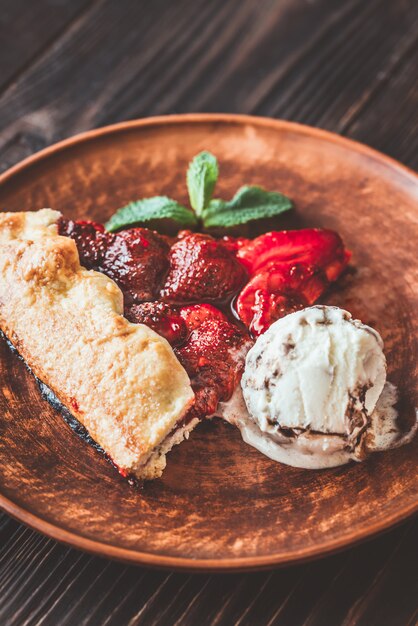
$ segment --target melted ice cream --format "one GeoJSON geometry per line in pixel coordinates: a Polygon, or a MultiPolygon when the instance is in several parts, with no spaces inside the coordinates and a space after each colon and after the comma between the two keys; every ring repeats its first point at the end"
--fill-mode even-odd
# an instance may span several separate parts
{"type": "Polygon", "coordinates": [[[386,364],[381,336],[373,329],[352,318],[350,314],[337,307],[320,307],[309,308],[282,318],[260,337],[248,354],[241,387],[237,388],[230,401],[219,405],[217,414],[238,427],[245,441],[273,460],[297,467],[315,469],[338,466],[353,460],[362,461],[372,452],[397,447],[411,440],[417,429],[418,423],[406,433],[399,429],[396,410],[397,392],[393,385],[386,383],[386,364]]]}

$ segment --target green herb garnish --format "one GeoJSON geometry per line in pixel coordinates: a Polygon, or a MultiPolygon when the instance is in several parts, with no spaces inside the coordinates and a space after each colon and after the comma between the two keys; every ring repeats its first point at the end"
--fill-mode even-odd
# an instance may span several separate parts
{"type": "Polygon", "coordinates": [[[187,186],[192,209],[187,208],[174,200],[164,196],[157,196],[132,202],[118,210],[106,224],[107,230],[112,232],[136,225],[154,225],[158,230],[158,223],[163,221],[172,223],[177,230],[184,228],[191,229],[231,228],[256,220],[274,217],[292,208],[292,202],[288,197],[278,192],[269,192],[257,186],[244,186],[239,189],[231,200],[213,199],[213,194],[218,177],[219,170],[216,157],[209,152],[205,151],[195,156],[189,165],[187,173],[187,186]]]}
{"type": "Polygon", "coordinates": [[[216,157],[208,152],[204,151],[195,156],[189,165],[187,173],[187,186],[191,205],[198,217],[202,216],[204,210],[210,203],[219,173],[218,165],[216,157]]]}
{"type": "Polygon", "coordinates": [[[208,207],[204,211],[202,217],[205,228],[228,228],[247,223],[253,220],[269,218],[279,215],[279,214],[292,208],[292,203],[289,198],[277,192],[269,192],[259,187],[253,186],[244,186],[239,189],[231,200],[227,201],[215,199],[210,202],[208,207]]]}
{"type": "Polygon", "coordinates": [[[196,215],[192,210],[185,207],[173,200],[165,196],[156,196],[132,202],[116,211],[106,224],[106,230],[113,232],[129,226],[162,220],[168,220],[173,221],[178,228],[195,228],[198,224],[196,215]]]}

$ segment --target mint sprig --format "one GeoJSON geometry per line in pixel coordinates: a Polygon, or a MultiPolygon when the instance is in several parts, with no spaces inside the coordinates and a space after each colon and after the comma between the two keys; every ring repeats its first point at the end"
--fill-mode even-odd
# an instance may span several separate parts
{"type": "Polygon", "coordinates": [[[203,151],[194,157],[189,166],[187,173],[187,186],[191,205],[199,218],[204,210],[209,204],[217,181],[219,172],[217,160],[215,156],[209,152],[203,151]]]}
{"type": "Polygon", "coordinates": [[[176,201],[165,196],[157,196],[132,202],[118,210],[106,224],[106,229],[112,232],[125,228],[140,225],[147,225],[158,228],[168,221],[179,230],[183,228],[192,229],[232,228],[255,220],[275,217],[292,208],[292,202],[287,196],[275,191],[269,192],[258,186],[244,186],[239,189],[231,200],[212,199],[219,172],[217,158],[209,152],[205,151],[195,156],[189,165],[186,178],[191,208],[187,208],[176,201]]]}
{"type": "Polygon", "coordinates": [[[229,228],[244,224],[254,220],[274,217],[292,208],[292,203],[288,197],[278,192],[269,192],[260,187],[254,186],[242,186],[230,201],[216,200],[212,200],[209,205],[204,211],[202,217],[203,224],[205,228],[229,228]]]}
{"type": "Polygon", "coordinates": [[[198,224],[196,215],[192,210],[185,207],[173,200],[165,196],[156,196],[132,202],[116,211],[106,224],[106,229],[111,232],[114,232],[124,228],[130,227],[160,220],[168,220],[173,221],[178,228],[195,228],[198,224]]]}

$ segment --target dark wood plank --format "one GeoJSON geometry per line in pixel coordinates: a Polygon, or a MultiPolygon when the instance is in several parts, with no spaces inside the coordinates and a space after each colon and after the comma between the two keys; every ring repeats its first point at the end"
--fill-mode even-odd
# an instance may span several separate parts
{"type": "Polygon", "coordinates": [[[83,11],[89,6],[92,0],[73,0],[69,2],[62,0],[45,0],[34,2],[28,2],[28,0],[15,0],[11,2],[2,2],[0,16],[0,37],[2,52],[0,59],[0,92],[13,83],[21,73],[25,72],[34,62],[37,58],[44,54],[62,35],[72,22],[78,19],[83,11]]]}
{"type": "MultiPolygon", "coordinates": [[[[363,0],[258,0],[204,2],[200,0],[122,2],[54,1],[0,1],[0,169],[4,169],[53,141],[88,128],[142,115],[200,110],[244,112],[288,118],[341,132],[381,149],[413,167],[418,167],[418,95],[416,84],[418,61],[418,5],[415,1],[363,0]]],[[[393,626],[418,623],[416,556],[418,549],[418,521],[413,521],[371,542],[325,560],[274,572],[225,576],[192,576],[151,571],[108,562],[62,546],[0,515],[0,623],[13,624],[203,624],[370,625],[393,626]]]]}
{"type": "Polygon", "coordinates": [[[0,171],[4,171],[16,163],[45,147],[48,143],[45,137],[38,134],[27,131],[25,132],[18,132],[7,141],[4,144],[2,150],[0,150],[0,171]]]}
{"type": "Polygon", "coordinates": [[[1,122],[0,147],[19,133],[29,133],[44,137],[49,142],[73,133],[96,125],[109,101],[116,102],[128,96],[135,99],[137,93],[129,94],[129,85],[134,83],[141,94],[147,93],[152,87],[148,74],[150,67],[162,68],[167,65],[170,59],[178,59],[183,51],[187,50],[190,36],[189,27],[195,28],[197,36],[199,24],[202,29],[205,21],[209,22],[222,2],[191,4],[182,0],[176,4],[158,0],[151,2],[125,2],[122,7],[110,0],[93,5],[64,33],[59,42],[33,64],[0,98],[0,116],[1,122]]]}
{"type": "Polygon", "coordinates": [[[415,562],[418,545],[418,524],[415,520],[387,535],[325,560],[273,572],[238,575],[194,575],[153,572],[89,556],[59,545],[27,529],[17,532],[0,552],[0,621],[15,624],[32,623],[55,624],[171,624],[192,625],[197,624],[293,624],[316,626],[323,624],[405,624],[413,618],[416,607],[417,578],[415,562]]]}
{"type": "Polygon", "coordinates": [[[387,555],[387,562],[379,569],[348,612],[346,620],[348,624],[359,626],[380,626],[394,624],[408,624],[413,617],[418,606],[418,580],[416,564],[417,545],[415,539],[413,526],[407,526],[401,540],[387,555]],[[411,598],[415,599],[411,605],[411,598]]]}
{"type": "MultiPolygon", "coordinates": [[[[346,131],[350,136],[364,142],[368,142],[368,137],[373,136],[373,145],[378,149],[404,162],[414,169],[418,169],[418,99],[417,78],[418,56],[418,35],[415,39],[393,63],[387,72],[381,76],[381,82],[362,103],[361,107],[348,122],[346,131]]],[[[418,25],[414,29],[418,33],[418,25]]]]}

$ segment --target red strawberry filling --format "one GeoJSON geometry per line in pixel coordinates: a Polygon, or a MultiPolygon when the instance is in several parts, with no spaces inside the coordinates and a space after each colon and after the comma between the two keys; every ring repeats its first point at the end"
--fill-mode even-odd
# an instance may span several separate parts
{"type": "Polygon", "coordinates": [[[330,230],[312,229],[293,231],[270,232],[253,240],[228,237],[218,240],[208,235],[182,231],[173,242],[153,231],[143,228],[135,228],[115,233],[107,233],[102,225],[87,221],[74,221],[61,218],[58,232],[75,240],[83,266],[106,273],[119,285],[124,295],[126,317],[132,322],[146,324],[168,340],[190,377],[196,400],[190,414],[200,418],[214,413],[219,402],[229,399],[240,379],[244,365],[245,355],[252,343],[248,331],[254,337],[266,331],[273,322],[287,314],[313,304],[340,275],[351,257],[338,234],[330,230]],[[231,316],[231,301],[238,319],[231,316]]]}
{"type": "Polygon", "coordinates": [[[167,339],[167,340],[173,347],[182,344],[186,340],[188,333],[188,329],[185,321],[181,315],[177,310],[162,302],[157,301],[155,302],[146,302],[138,304],[134,304],[125,311],[125,315],[130,322],[137,323],[141,323],[148,326],[167,339]]]}
{"type": "Polygon", "coordinates": [[[168,268],[168,258],[169,246],[163,238],[155,232],[142,228],[135,228],[114,234],[111,234],[105,255],[100,269],[118,284],[125,296],[125,304],[147,301],[157,299],[159,285],[168,268]]]}
{"type": "Polygon", "coordinates": [[[97,269],[100,267],[105,255],[109,239],[109,233],[106,233],[103,225],[92,221],[84,220],[73,221],[61,217],[58,223],[58,230],[60,235],[68,236],[75,240],[76,242],[81,264],[89,269],[97,269]]]}
{"type": "Polygon", "coordinates": [[[186,343],[175,350],[178,357],[190,377],[195,395],[195,403],[191,412],[199,417],[214,414],[219,402],[228,400],[231,396],[242,375],[246,353],[251,346],[251,340],[237,326],[225,319],[216,317],[206,320],[192,331],[186,343]]]}
{"type": "Polygon", "coordinates": [[[165,238],[153,231],[142,228],[134,228],[117,233],[106,232],[101,224],[89,221],[74,221],[61,218],[58,225],[59,233],[69,236],[75,240],[79,252],[81,264],[90,269],[101,271],[110,277],[118,284],[125,296],[125,305],[129,305],[133,302],[141,302],[155,299],[158,294],[159,286],[169,267],[168,256],[170,248],[165,238]]]}
{"type": "Polygon", "coordinates": [[[235,300],[235,307],[238,315],[254,337],[266,331],[273,322],[287,314],[312,304],[324,293],[330,283],[336,280],[346,267],[351,255],[345,248],[340,236],[335,231],[316,229],[305,229],[297,231],[283,231],[267,233],[251,241],[239,244],[236,248],[236,257],[246,266],[251,278],[235,300]]]}
{"type": "Polygon", "coordinates": [[[235,295],[247,280],[247,274],[243,266],[235,258],[223,244],[208,235],[189,233],[184,236],[172,246],[169,255],[170,267],[161,290],[161,297],[164,301],[176,303],[199,302],[205,301],[222,302],[235,295]]]}
{"type": "Polygon", "coordinates": [[[277,263],[271,265],[253,276],[237,297],[235,307],[239,317],[249,329],[252,335],[257,336],[265,332],[273,322],[285,315],[310,305],[316,301],[328,287],[329,283],[324,270],[317,266],[298,264],[277,263]]]}
{"type": "Polygon", "coordinates": [[[196,329],[205,321],[215,319],[228,321],[228,319],[224,313],[214,306],[210,304],[197,304],[188,306],[181,307],[179,311],[180,315],[187,325],[187,330],[190,332],[196,329]]]}
{"type": "Polygon", "coordinates": [[[295,231],[274,231],[262,235],[242,246],[237,251],[237,257],[244,265],[252,276],[257,272],[267,267],[272,263],[285,262],[291,264],[315,265],[325,269],[329,280],[335,280],[340,273],[338,269],[348,261],[342,240],[336,232],[325,229],[303,229],[295,231]]]}

